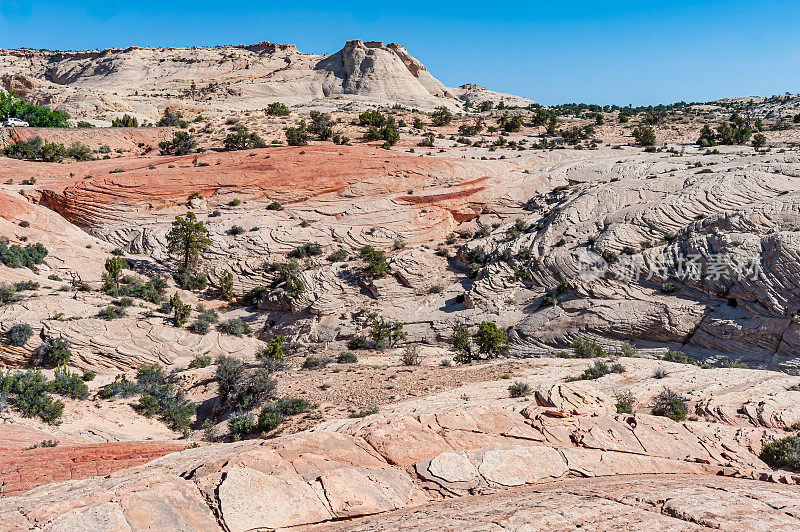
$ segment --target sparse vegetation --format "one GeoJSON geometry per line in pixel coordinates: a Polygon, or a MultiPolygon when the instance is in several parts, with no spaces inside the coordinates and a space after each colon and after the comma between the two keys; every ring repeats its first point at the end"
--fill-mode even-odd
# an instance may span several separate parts
{"type": "Polygon", "coordinates": [[[687,415],[687,407],[682,397],[672,390],[665,388],[655,399],[655,403],[651,413],[654,415],[667,417],[675,421],[681,421],[685,419],[687,415]]]}

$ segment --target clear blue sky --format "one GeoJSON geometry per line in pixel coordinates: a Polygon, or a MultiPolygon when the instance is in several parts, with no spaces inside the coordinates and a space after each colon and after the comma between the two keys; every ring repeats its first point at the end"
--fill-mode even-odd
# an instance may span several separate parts
{"type": "Polygon", "coordinates": [[[336,52],[348,38],[402,43],[449,87],[471,81],[497,90],[526,96],[546,104],[580,101],[589,103],[642,104],[710,100],[727,96],[769,95],[800,91],[800,4],[797,0],[661,2],[638,1],[510,2],[483,2],[427,0],[358,2],[345,0],[289,2],[276,1],[142,0],[134,1],[0,0],[0,48],[84,49],[129,46],[179,46],[253,43],[264,40],[296,44],[301,51],[313,53],[336,52]]]}

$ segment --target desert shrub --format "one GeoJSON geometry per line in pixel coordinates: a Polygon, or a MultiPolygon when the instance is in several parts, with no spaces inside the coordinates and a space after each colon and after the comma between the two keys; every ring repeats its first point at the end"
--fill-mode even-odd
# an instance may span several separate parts
{"type": "Polygon", "coordinates": [[[197,368],[204,368],[210,366],[212,362],[212,358],[208,355],[196,355],[189,364],[188,367],[192,369],[197,368]]]}
{"type": "Polygon", "coordinates": [[[63,365],[56,368],[53,381],[48,383],[48,391],[67,397],[75,399],[86,399],[88,396],[88,388],[80,374],[70,372],[63,365]]]}
{"type": "Polygon", "coordinates": [[[310,111],[309,117],[310,119],[309,131],[310,131],[318,136],[320,140],[328,140],[333,136],[332,125],[333,123],[329,114],[318,111],[310,111]]]}
{"type": "Polygon", "coordinates": [[[256,427],[253,421],[252,415],[248,412],[235,412],[229,417],[228,421],[230,434],[233,441],[239,441],[254,432],[256,427]]]}
{"type": "Polygon", "coordinates": [[[0,262],[6,266],[13,268],[18,268],[27,267],[33,270],[35,266],[43,263],[48,251],[41,243],[29,244],[24,247],[17,245],[8,246],[7,243],[0,242],[0,262]]]}
{"type": "Polygon", "coordinates": [[[243,297],[243,304],[247,306],[254,306],[258,304],[269,292],[269,288],[264,286],[259,286],[248,291],[243,297]]]}
{"type": "Polygon", "coordinates": [[[752,142],[752,146],[757,150],[765,145],[767,140],[765,136],[762,133],[758,133],[753,136],[752,142]]]}
{"type": "Polygon", "coordinates": [[[365,268],[362,271],[363,277],[369,280],[382,277],[388,273],[390,273],[390,271],[385,255],[382,251],[375,250],[372,246],[367,245],[360,250],[360,254],[364,261],[367,263],[365,268]]]}
{"type": "Polygon", "coordinates": [[[622,413],[631,414],[633,411],[633,405],[635,404],[636,400],[633,394],[630,391],[622,393],[615,394],[616,404],[615,404],[617,413],[622,413]]]}
{"type": "Polygon", "coordinates": [[[352,419],[363,418],[372,415],[377,414],[379,410],[377,406],[371,406],[361,411],[353,412],[347,416],[352,419]]]}
{"type": "Polygon", "coordinates": [[[660,380],[669,376],[669,372],[663,368],[660,367],[655,369],[653,373],[652,378],[660,380]]]}
{"type": "Polygon", "coordinates": [[[330,262],[342,262],[347,260],[348,256],[347,252],[344,250],[337,250],[329,255],[326,260],[330,262]]]}
{"type": "Polygon", "coordinates": [[[45,340],[39,348],[38,352],[42,360],[42,364],[46,366],[58,366],[66,364],[71,357],[70,342],[59,336],[58,338],[45,340]]]}
{"type": "Polygon", "coordinates": [[[190,427],[191,419],[196,410],[196,406],[186,398],[183,390],[169,383],[164,383],[144,387],[140,385],[142,391],[139,401],[139,409],[145,416],[150,417],[159,415],[163,422],[173,430],[180,432],[187,438],[190,433],[190,427]]]}
{"type": "Polygon", "coordinates": [[[283,210],[283,206],[278,202],[273,201],[267,206],[267,210],[279,211],[283,210]]]}
{"type": "Polygon", "coordinates": [[[593,380],[598,379],[602,377],[611,373],[611,371],[607,364],[600,360],[596,360],[593,365],[589,366],[576,380],[593,380]]]}
{"type": "Polygon", "coordinates": [[[57,424],[63,412],[63,403],[52,398],[49,393],[47,380],[38,369],[21,372],[4,374],[0,371],[0,394],[8,396],[12,405],[18,410],[23,417],[38,417],[48,424],[57,424]]]}
{"type": "Polygon", "coordinates": [[[696,364],[696,360],[694,358],[690,357],[681,351],[675,350],[669,350],[661,359],[665,361],[680,363],[685,364],[696,364]]]}
{"type": "Polygon", "coordinates": [[[77,161],[86,161],[90,160],[94,158],[92,150],[86,145],[76,140],[67,150],[67,155],[77,161]]]}
{"type": "Polygon", "coordinates": [[[383,349],[394,346],[397,343],[407,338],[407,334],[403,330],[403,325],[400,321],[388,320],[375,314],[370,317],[370,343],[368,347],[375,349],[383,349]]]}
{"type": "Polygon", "coordinates": [[[602,347],[593,339],[589,339],[581,337],[576,337],[571,344],[575,356],[579,358],[596,358],[605,356],[606,354],[602,347]]]}
{"type": "Polygon", "coordinates": [[[256,358],[260,360],[278,360],[284,358],[284,347],[285,337],[281,335],[277,335],[272,338],[267,346],[259,350],[256,355],[256,358]]]}
{"type": "Polygon", "coordinates": [[[122,317],[126,315],[124,308],[112,304],[98,311],[97,316],[102,319],[109,321],[122,317]]]}
{"type": "Polygon", "coordinates": [[[359,121],[360,125],[365,126],[369,126],[380,127],[384,125],[386,121],[386,117],[377,110],[369,110],[364,112],[359,115],[359,121]]]}
{"type": "Polygon", "coordinates": [[[22,299],[22,296],[18,294],[14,286],[0,283],[0,302],[7,304],[16,302],[22,299]]]}
{"type": "Polygon", "coordinates": [[[176,291],[170,299],[168,307],[170,308],[173,314],[173,325],[177,327],[181,327],[186,324],[191,313],[191,306],[182,302],[177,291],[176,291]]]}
{"type": "Polygon", "coordinates": [[[531,387],[529,383],[522,381],[516,381],[508,387],[509,395],[512,398],[517,398],[526,396],[531,393],[531,387]]]}
{"type": "Polygon", "coordinates": [[[479,326],[475,339],[479,352],[483,354],[488,358],[494,358],[500,356],[504,356],[508,354],[509,348],[507,341],[506,333],[497,327],[496,323],[484,321],[479,326]]]}
{"type": "Polygon", "coordinates": [[[159,147],[161,155],[185,155],[191,153],[195,150],[197,144],[194,135],[183,131],[178,131],[173,134],[173,138],[170,140],[159,142],[159,147]]]}
{"type": "Polygon", "coordinates": [[[435,111],[431,114],[432,124],[438,127],[447,125],[452,122],[453,116],[449,109],[444,106],[440,106],[435,109],[435,111]]]}
{"type": "Polygon", "coordinates": [[[271,116],[288,116],[290,113],[290,111],[286,105],[277,101],[272,103],[268,104],[266,111],[267,114],[271,116]]]}
{"type": "Polygon", "coordinates": [[[358,360],[357,356],[353,353],[349,352],[342,352],[337,356],[336,363],[356,363],[358,360]]]}
{"type": "Polygon", "coordinates": [[[284,421],[284,417],[272,410],[269,405],[265,405],[259,413],[258,418],[258,429],[263,432],[269,432],[275,429],[284,421]]]}
{"type": "Polygon", "coordinates": [[[219,284],[220,297],[225,300],[230,300],[234,298],[233,289],[233,276],[231,272],[226,270],[220,275],[219,284]]]}
{"type": "Polygon", "coordinates": [[[203,290],[208,286],[208,279],[206,275],[202,273],[197,273],[187,270],[179,270],[173,277],[179,287],[184,290],[188,290],[192,291],[203,290]]]}
{"type": "Polygon", "coordinates": [[[455,352],[454,358],[456,362],[463,363],[468,363],[472,361],[476,358],[474,347],[467,327],[465,324],[458,322],[454,324],[450,340],[451,349],[455,352]]]}
{"type": "Polygon", "coordinates": [[[168,106],[164,111],[162,117],[156,122],[156,126],[161,127],[176,127],[180,125],[182,120],[182,113],[178,111],[172,112],[168,106]]]}
{"type": "Polygon", "coordinates": [[[207,309],[200,304],[197,309],[198,315],[194,323],[190,327],[191,331],[200,334],[206,334],[209,332],[211,324],[216,324],[218,321],[218,313],[212,309],[207,309]]]}
{"type": "Polygon", "coordinates": [[[759,455],[760,459],[773,468],[787,468],[796,470],[800,469],[800,437],[796,436],[788,436],[766,444],[759,455]]]}
{"type": "Polygon", "coordinates": [[[227,233],[232,236],[236,236],[242,234],[246,232],[246,230],[240,226],[236,225],[234,225],[228,229],[227,233]]]}
{"type": "Polygon", "coordinates": [[[398,127],[393,117],[387,117],[381,127],[371,126],[365,134],[364,139],[368,141],[383,140],[385,149],[394,145],[400,140],[398,127]]]}
{"type": "Polygon", "coordinates": [[[642,146],[653,146],[656,141],[656,137],[653,128],[645,125],[641,125],[633,130],[632,134],[637,143],[642,146]]]}
{"type": "Polygon", "coordinates": [[[655,403],[651,413],[654,415],[667,417],[675,421],[681,421],[685,419],[687,415],[687,407],[681,396],[672,390],[665,388],[655,399],[655,403]]]}
{"type": "Polygon", "coordinates": [[[96,373],[92,371],[88,370],[87,370],[85,371],[84,371],[81,377],[81,378],[84,382],[88,382],[92,381],[96,377],[96,373]]]}
{"type": "Polygon", "coordinates": [[[39,288],[39,283],[35,281],[28,280],[26,281],[21,281],[14,283],[14,289],[18,292],[26,291],[35,290],[39,288]]]}
{"type": "Polygon", "coordinates": [[[258,135],[253,132],[249,132],[247,128],[240,124],[236,124],[234,132],[227,135],[223,142],[223,146],[225,150],[230,151],[242,150],[258,148],[263,148],[267,146],[266,142],[258,135]]]}
{"type": "Polygon", "coordinates": [[[24,324],[15,324],[8,330],[7,336],[9,344],[16,347],[23,347],[33,335],[33,328],[28,324],[22,323],[24,324]]]}
{"type": "Polygon", "coordinates": [[[123,378],[123,379],[114,382],[104,387],[100,391],[100,396],[104,398],[122,397],[123,398],[130,397],[139,393],[139,388],[137,384],[128,380],[123,378]]]}
{"type": "Polygon", "coordinates": [[[306,243],[297,247],[288,254],[288,257],[293,258],[297,258],[299,259],[313,256],[317,256],[322,254],[322,246],[317,243],[306,243]]]}
{"type": "Polygon", "coordinates": [[[309,356],[305,358],[301,368],[310,370],[315,369],[320,369],[325,367],[334,361],[333,359],[328,357],[321,357],[309,356]]]}
{"type": "Polygon", "coordinates": [[[520,130],[523,124],[523,117],[519,115],[509,116],[508,112],[504,112],[499,120],[498,124],[504,131],[511,132],[516,132],[520,130]]]}
{"type": "Polygon", "coordinates": [[[265,406],[281,416],[287,417],[300,414],[309,410],[312,406],[306,399],[290,397],[283,397],[265,406]]]}
{"type": "Polygon", "coordinates": [[[285,135],[289,146],[304,146],[308,144],[309,135],[307,126],[305,122],[301,121],[297,127],[289,128],[285,129],[285,135]]]}
{"type": "Polygon", "coordinates": [[[270,379],[268,372],[261,368],[254,373],[246,372],[242,362],[231,357],[218,357],[217,362],[217,369],[216,374],[218,382],[220,403],[227,409],[233,411],[239,410],[247,411],[253,408],[256,404],[264,402],[274,391],[277,382],[270,379]]]}
{"type": "Polygon", "coordinates": [[[422,361],[422,357],[419,351],[419,347],[416,345],[409,345],[404,348],[404,350],[401,356],[401,363],[406,366],[413,366],[420,365],[422,361]]]}
{"type": "Polygon", "coordinates": [[[626,341],[621,345],[620,355],[626,357],[636,357],[638,354],[638,350],[631,342],[626,341]]]}
{"type": "Polygon", "coordinates": [[[112,127],[138,127],[138,121],[135,117],[125,114],[121,117],[115,118],[112,121],[112,127]]]}

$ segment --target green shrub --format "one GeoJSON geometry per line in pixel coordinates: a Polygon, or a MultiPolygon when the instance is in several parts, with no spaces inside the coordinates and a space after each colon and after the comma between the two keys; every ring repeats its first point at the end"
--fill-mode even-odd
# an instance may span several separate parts
{"type": "Polygon", "coordinates": [[[9,344],[16,347],[23,347],[33,335],[33,328],[28,324],[14,324],[9,330],[7,334],[9,344]]]}
{"type": "Polygon", "coordinates": [[[193,359],[189,364],[188,368],[204,368],[210,366],[212,362],[212,358],[208,355],[196,355],[193,359]]]}
{"type": "Polygon", "coordinates": [[[75,399],[86,399],[88,396],[88,388],[81,375],[68,371],[63,365],[55,369],[54,379],[48,385],[48,391],[67,397],[75,399]]]}
{"type": "Polygon", "coordinates": [[[690,357],[681,351],[675,350],[669,350],[662,358],[662,360],[667,361],[679,363],[686,364],[696,365],[696,361],[694,358],[690,357]]]}
{"type": "Polygon", "coordinates": [[[321,245],[317,243],[306,243],[297,247],[288,254],[288,257],[301,259],[303,258],[321,255],[323,251],[321,245]]]}
{"type": "Polygon", "coordinates": [[[267,210],[279,211],[283,210],[283,206],[280,203],[276,202],[272,202],[267,206],[267,210]]]}
{"type": "Polygon", "coordinates": [[[256,355],[256,358],[260,360],[278,360],[284,358],[284,346],[285,338],[281,335],[277,335],[272,338],[267,346],[259,350],[256,355]]]}
{"type": "Polygon", "coordinates": [[[230,151],[264,148],[267,146],[266,142],[257,134],[253,132],[249,132],[247,128],[240,124],[235,125],[235,132],[228,134],[222,143],[225,150],[230,151]]]}
{"type": "Polygon", "coordinates": [[[329,255],[326,259],[330,262],[342,262],[347,260],[348,256],[347,252],[343,250],[337,250],[329,255]]]}
{"type": "Polygon", "coordinates": [[[589,366],[576,380],[594,380],[602,377],[611,373],[611,371],[607,364],[600,360],[596,360],[593,365],[589,366]]]}
{"type": "Polygon", "coordinates": [[[417,345],[409,345],[405,347],[401,356],[401,363],[406,366],[416,366],[422,364],[422,357],[420,353],[417,345]]]}
{"type": "Polygon", "coordinates": [[[230,435],[233,441],[239,441],[254,432],[256,428],[251,414],[247,412],[234,412],[228,419],[230,435]]]}
{"type": "Polygon", "coordinates": [[[269,292],[269,288],[264,286],[259,286],[252,289],[246,293],[243,297],[242,301],[244,305],[249,306],[256,306],[269,292]]]}
{"type": "Polygon", "coordinates": [[[271,116],[288,116],[290,113],[290,111],[286,105],[277,101],[272,103],[268,104],[266,111],[267,114],[271,116]]]}
{"type": "Polygon", "coordinates": [[[652,414],[654,415],[667,417],[675,421],[681,421],[685,419],[687,415],[687,407],[681,396],[669,389],[664,389],[655,399],[655,404],[652,410],[652,414]]]}
{"type": "MultiPolygon", "coordinates": [[[[138,121],[135,117],[125,114],[121,117],[115,118],[112,121],[112,127],[138,127],[138,121]]],[[[102,153],[107,153],[106,151],[102,153]]]]}
{"type": "Polygon", "coordinates": [[[114,382],[104,387],[100,391],[100,396],[104,398],[120,397],[125,398],[130,397],[139,393],[139,388],[137,384],[128,380],[123,378],[123,379],[114,382]]]}
{"type": "Polygon", "coordinates": [[[0,262],[11,268],[18,268],[27,267],[33,270],[35,266],[43,263],[48,253],[47,249],[40,243],[26,245],[24,248],[17,245],[8,246],[6,243],[0,242],[0,262]]]}
{"type": "Polygon", "coordinates": [[[633,406],[636,401],[635,397],[630,391],[622,393],[615,394],[616,404],[616,409],[617,413],[622,413],[631,414],[633,411],[633,406]]]}
{"type": "Polygon", "coordinates": [[[372,415],[376,414],[380,411],[377,406],[371,406],[361,411],[357,412],[350,413],[348,417],[352,419],[363,418],[372,415]]]}
{"type": "Polygon", "coordinates": [[[367,264],[362,273],[365,278],[369,280],[382,277],[390,272],[390,269],[386,260],[385,254],[381,251],[376,250],[371,246],[367,245],[362,248],[360,252],[361,256],[367,264]]]}
{"type": "Polygon", "coordinates": [[[67,155],[77,161],[86,161],[91,160],[94,158],[92,150],[86,145],[76,140],[67,150],[67,155]]]}
{"type": "Polygon", "coordinates": [[[173,277],[180,288],[184,290],[194,291],[203,290],[208,286],[208,279],[206,275],[202,273],[196,273],[186,270],[179,270],[173,277]]]}
{"type": "Polygon", "coordinates": [[[526,396],[531,393],[531,387],[529,383],[522,381],[516,381],[508,387],[509,395],[512,398],[517,398],[526,396]]]}
{"type": "Polygon", "coordinates": [[[88,370],[87,370],[85,371],[84,371],[81,377],[81,378],[84,382],[88,382],[92,381],[96,377],[96,373],[92,371],[88,370]]]}
{"type": "Polygon", "coordinates": [[[596,340],[581,337],[577,337],[573,340],[572,345],[574,355],[579,358],[596,358],[605,356],[606,354],[602,347],[598,344],[596,340]]]}
{"type": "Polygon", "coordinates": [[[258,429],[263,432],[269,432],[275,429],[284,421],[284,417],[277,413],[267,405],[265,405],[260,412],[258,416],[258,429]]]}
{"type": "Polygon", "coordinates": [[[800,437],[796,436],[788,436],[766,444],[759,455],[760,459],[773,468],[787,468],[796,470],[800,469],[800,437]]]}
{"type": "Polygon", "coordinates": [[[656,141],[656,137],[653,128],[645,125],[641,125],[633,130],[632,134],[637,143],[642,146],[653,146],[656,141]]]}
{"type": "Polygon", "coordinates": [[[479,352],[483,354],[488,358],[493,358],[507,355],[509,351],[509,347],[507,341],[506,333],[498,328],[494,322],[489,322],[485,321],[480,324],[475,339],[479,352]]]}
{"type": "Polygon", "coordinates": [[[189,133],[182,131],[178,131],[173,133],[173,139],[159,142],[159,147],[161,155],[185,155],[195,151],[197,143],[194,136],[189,133]]]}
{"type": "Polygon", "coordinates": [[[18,294],[14,286],[4,284],[0,283],[0,302],[7,304],[13,303],[18,301],[22,299],[22,296],[18,294]]]}
{"type": "Polygon", "coordinates": [[[0,394],[10,396],[11,403],[20,413],[24,417],[38,417],[48,424],[57,424],[63,412],[63,403],[55,400],[48,394],[48,382],[39,369],[22,372],[4,374],[0,372],[0,394]]]}
{"type": "Polygon", "coordinates": [[[42,359],[42,363],[46,366],[58,366],[65,365],[69,360],[71,356],[70,343],[62,337],[45,340],[39,348],[39,353],[42,359]]]}
{"type": "Polygon", "coordinates": [[[370,335],[371,343],[370,347],[374,349],[383,349],[394,346],[398,342],[407,338],[407,334],[403,330],[403,325],[400,321],[387,320],[380,316],[376,315],[372,315],[370,321],[370,335]]]}
{"type": "Polygon", "coordinates": [[[307,356],[302,365],[302,369],[316,369],[325,367],[334,360],[328,357],[323,357],[319,358],[312,356],[307,356]]]}
{"type": "Polygon", "coordinates": [[[105,308],[100,310],[97,314],[97,317],[110,321],[124,316],[126,315],[125,311],[122,307],[114,305],[110,305],[105,308]]]}
{"type": "Polygon", "coordinates": [[[446,106],[440,106],[435,109],[435,111],[431,114],[432,124],[437,127],[448,125],[452,121],[453,115],[446,106]]]}
{"type": "Polygon", "coordinates": [[[308,144],[308,140],[309,138],[307,126],[305,122],[301,121],[298,127],[292,128],[286,128],[285,133],[288,145],[293,146],[304,146],[308,144]]]}
{"type": "Polygon", "coordinates": [[[264,408],[268,409],[284,417],[288,417],[308,411],[312,406],[306,399],[290,397],[283,397],[265,406],[264,408]]]}
{"type": "Polygon", "coordinates": [[[239,337],[244,336],[249,336],[252,334],[252,330],[248,323],[239,318],[233,318],[235,319],[230,319],[218,325],[218,329],[223,333],[239,337]]]}
{"type": "Polygon", "coordinates": [[[356,363],[358,360],[357,356],[353,353],[349,352],[342,352],[337,356],[336,363],[356,363]]]}

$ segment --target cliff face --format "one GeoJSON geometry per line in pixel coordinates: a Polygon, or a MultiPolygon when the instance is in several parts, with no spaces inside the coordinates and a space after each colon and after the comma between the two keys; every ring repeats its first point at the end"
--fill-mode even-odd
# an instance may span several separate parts
{"type": "Polygon", "coordinates": [[[54,105],[76,116],[107,118],[125,112],[137,114],[141,118],[155,118],[164,107],[192,105],[200,111],[233,109],[260,110],[273,101],[281,101],[289,105],[337,108],[349,104],[388,106],[397,104],[426,109],[455,103],[445,86],[401,45],[353,40],[333,55],[303,54],[293,45],[266,42],[239,46],[178,48],[152,48],[132,47],[121,49],[70,51],[0,50],[0,69],[3,73],[2,87],[23,90],[27,97],[37,102],[54,105]]]}

